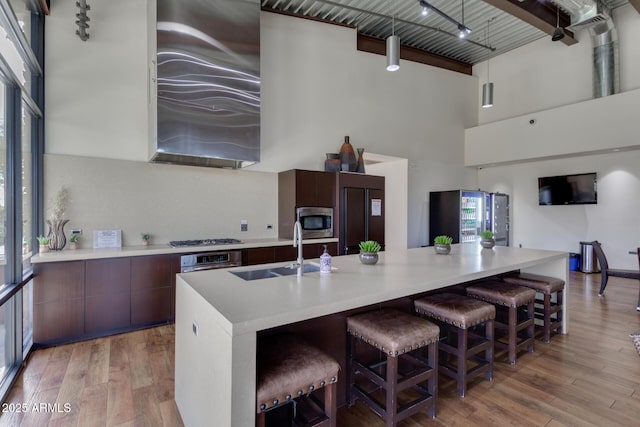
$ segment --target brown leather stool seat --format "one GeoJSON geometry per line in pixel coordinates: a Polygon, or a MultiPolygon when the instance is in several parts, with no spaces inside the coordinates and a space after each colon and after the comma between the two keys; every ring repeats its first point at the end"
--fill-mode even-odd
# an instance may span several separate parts
{"type": "Polygon", "coordinates": [[[516,273],[502,278],[507,283],[528,287],[535,290],[542,295],[542,299],[536,299],[535,316],[543,321],[542,330],[544,343],[549,343],[552,332],[561,333],[562,329],[563,303],[563,298],[565,282],[561,279],[528,273],[516,273]]]}
{"type": "Polygon", "coordinates": [[[532,289],[499,281],[489,281],[467,287],[467,295],[494,304],[496,308],[496,318],[494,322],[495,331],[494,346],[500,348],[506,348],[508,352],[508,362],[515,365],[518,352],[524,348],[530,352],[534,352],[534,304],[536,292],[532,289]],[[506,332],[507,338],[506,343],[497,332],[506,332]]]}
{"type": "Polygon", "coordinates": [[[316,426],[336,426],[336,385],[338,378],[339,364],[331,357],[308,343],[290,335],[284,335],[275,337],[270,337],[258,347],[256,392],[257,410],[257,426],[265,426],[265,412],[299,397],[307,396],[310,403],[316,411],[322,413],[317,419],[305,420],[316,426]],[[310,393],[321,388],[325,388],[324,397],[324,409],[322,410],[319,403],[310,393]]]}
{"type": "Polygon", "coordinates": [[[473,298],[450,293],[443,293],[423,297],[413,302],[417,313],[431,318],[438,322],[441,332],[439,343],[439,351],[455,357],[455,365],[449,364],[448,359],[440,358],[439,372],[457,380],[457,391],[460,396],[465,397],[468,381],[483,374],[486,380],[492,381],[493,376],[494,320],[496,311],[494,305],[473,298]],[[484,358],[478,355],[484,351],[484,358]]]}
{"type": "Polygon", "coordinates": [[[434,419],[436,415],[438,351],[439,329],[437,325],[413,315],[393,309],[383,309],[347,317],[347,329],[350,335],[348,349],[348,386],[349,404],[352,405],[358,397],[375,412],[385,420],[387,426],[395,426],[397,422],[424,409],[428,409],[428,414],[434,419]],[[409,388],[413,388],[420,396],[410,402],[401,404],[398,399],[398,394],[409,388]],[[372,383],[386,392],[386,404],[379,402],[373,394],[366,391],[372,383]],[[371,347],[357,350],[362,341],[380,351],[368,352],[371,347]],[[422,348],[427,347],[427,360],[421,357],[422,348]],[[380,362],[380,352],[386,356],[386,361],[380,362]],[[365,379],[364,384],[358,379],[365,379]],[[407,366],[412,369],[405,371],[407,366]]]}

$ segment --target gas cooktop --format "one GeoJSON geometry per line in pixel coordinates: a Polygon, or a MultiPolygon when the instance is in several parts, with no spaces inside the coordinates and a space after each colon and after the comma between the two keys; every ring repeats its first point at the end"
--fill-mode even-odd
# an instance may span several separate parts
{"type": "Polygon", "coordinates": [[[173,241],[169,242],[171,247],[184,247],[203,246],[224,245],[233,244],[237,244],[242,243],[240,240],[231,238],[220,238],[216,239],[201,239],[193,240],[173,241]]]}

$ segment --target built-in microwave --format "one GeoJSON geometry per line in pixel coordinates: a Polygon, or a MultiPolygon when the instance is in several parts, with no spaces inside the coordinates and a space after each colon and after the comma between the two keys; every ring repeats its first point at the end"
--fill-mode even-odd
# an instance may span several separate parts
{"type": "Polygon", "coordinates": [[[303,238],[329,238],[333,237],[333,208],[313,207],[302,207],[296,209],[297,219],[301,225],[303,238]]]}

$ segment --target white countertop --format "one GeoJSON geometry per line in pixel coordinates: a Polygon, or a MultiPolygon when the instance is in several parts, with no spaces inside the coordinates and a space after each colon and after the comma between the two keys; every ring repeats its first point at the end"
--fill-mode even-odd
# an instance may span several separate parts
{"type": "MultiPolygon", "coordinates": [[[[521,269],[556,260],[567,259],[569,254],[564,252],[504,247],[483,250],[478,244],[453,244],[450,255],[437,255],[432,247],[378,253],[381,260],[374,266],[361,264],[357,255],[333,257],[332,264],[335,270],[330,274],[306,273],[300,279],[296,275],[247,281],[229,273],[236,270],[253,270],[285,265],[280,263],[178,274],[177,286],[189,285],[214,308],[216,321],[231,336],[252,332],[390,300],[517,269],[521,269]]],[[[304,262],[319,262],[318,259],[304,262]]]]}
{"type": "MultiPolygon", "coordinates": [[[[231,244],[204,246],[180,247],[173,248],[168,244],[163,244],[143,246],[130,246],[119,248],[105,248],[95,249],[91,248],[71,250],[67,249],[60,251],[52,251],[44,253],[38,253],[31,258],[32,263],[39,263],[69,261],[108,258],[153,255],[190,253],[233,250],[274,246],[284,246],[293,244],[293,240],[289,239],[276,239],[247,239],[238,244],[231,244]]],[[[303,244],[326,243],[338,242],[338,238],[325,238],[323,239],[311,239],[303,240],[303,244]]]]}

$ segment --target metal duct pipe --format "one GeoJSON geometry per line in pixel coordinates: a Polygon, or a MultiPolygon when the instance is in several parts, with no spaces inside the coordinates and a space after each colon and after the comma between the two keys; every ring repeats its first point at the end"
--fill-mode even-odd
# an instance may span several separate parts
{"type": "Polygon", "coordinates": [[[611,24],[603,33],[596,33],[597,27],[590,28],[591,37],[593,45],[593,94],[594,98],[602,97],[614,94],[619,92],[619,52],[617,31],[610,20],[611,24]]]}
{"type": "Polygon", "coordinates": [[[610,13],[610,9],[600,1],[596,0],[552,0],[552,2],[570,14],[572,23],[568,28],[575,32],[585,29],[588,29],[591,36],[593,48],[593,96],[597,98],[614,94],[619,92],[618,41],[617,31],[610,13]]]}

